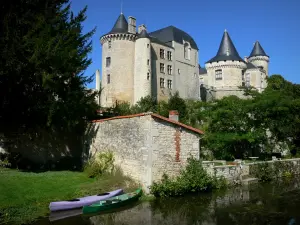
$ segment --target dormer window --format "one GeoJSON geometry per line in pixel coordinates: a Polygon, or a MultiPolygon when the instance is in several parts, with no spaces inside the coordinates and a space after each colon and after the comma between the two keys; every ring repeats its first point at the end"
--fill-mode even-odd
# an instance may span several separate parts
{"type": "Polygon", "coordinates": [[[190,44],[187,42],[185,42],[184,45],[184,58],[188,60],[190,60],[190,56],[191,50],[190,44]]]}

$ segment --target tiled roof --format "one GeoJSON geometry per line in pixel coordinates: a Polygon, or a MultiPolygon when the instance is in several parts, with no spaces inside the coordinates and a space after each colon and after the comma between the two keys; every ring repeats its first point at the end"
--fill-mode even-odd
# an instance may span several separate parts
{"type": "Polygon", "coordinates": [[[154,113],[148,112],[150,113],[142,113],[129,115],[123,116],[118,116],[104,119],[98,120],[93,120],[92,122],[96,123],[99,122],[103,122],[112,120],[121,119],[131,118],[144,116],[149,115],[151,115],[153,119],[154,118],[159,119],[169,123],[174,124],[181,127],[199,134],[204,134],[204,132],[203,131],[187,125],[170,119],[154,113]]]}

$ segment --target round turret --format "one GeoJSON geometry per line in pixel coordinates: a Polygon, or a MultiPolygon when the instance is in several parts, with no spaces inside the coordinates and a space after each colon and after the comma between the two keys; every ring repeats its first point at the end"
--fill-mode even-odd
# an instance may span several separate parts
{"type": "Polygon", "coordinates": [[[236,95],[241,97],[243,93],[239,88],[242,84],[242,71],[246,69],[247,65],[238,53],[227,31],[225,29],[222,39],[217,55],[207,62],[206,61],[205,67],[206,67],[209,79],[210,79],[208,83],[212,86],[211,91],[215,98],[219,99],[227,95],[236,95]]]}
{"type": "Polygon", "coordinates": [[[269,56],[267,55],[258,41],[256,41],[254,45],[253,49],[248,59],[249,62],[253,64],[257,67],[264,70],[267,77],[269,73],[268,74],[269,60],[269,56]]]}
{"type": "Polygon", "coordinates": [[[147,95],[151,95],[151,81],[152,83],[151,74],[151,43],[150,38],[146,30],[145,29],[141,31],[136,40],[135,49],[135,60],[134,81],[134,104],[138,102],[142,97],[146,97],[147,95]]]}
{"type": "Polygon", "coordinates": [[[118,18],[114,26],[110,32],[102,36],[100,40],[102,47],[102,84],[103,90],[101,94],[101,103],[103,107],[110,107],[114,106],[118,102],[127,102],[132,103],[133,99],[133,86],[134,80],[133,76],[134,72],[134,64],[135,46],[136,32],[129,32],[127,20],[122,13],[118,18]]]}

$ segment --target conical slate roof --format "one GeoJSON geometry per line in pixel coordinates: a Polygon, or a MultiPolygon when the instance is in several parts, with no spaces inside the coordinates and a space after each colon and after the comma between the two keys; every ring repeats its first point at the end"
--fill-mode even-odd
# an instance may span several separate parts
{"type": "Polygon", "coordinates": [[[230,60],[239,61],[243,61],[243,60],[238,53],[226,29],[223,35],[221,43],[218,50],[217,55],[207,62],[208,63],[220,61],[230,60]]]}
{"type": "Polygon", "coordinates": [[[128,31],[128,23],[124,15],[122,14],[124,13],[121,13],[114,25],[112,29],[109,33],[127,33],[128,31]]]}
{"type": "Polygon", "coordinates": [[[138,39],[141,38],[150,38],[150,37],[146,30],[144,30],[146,29],[142,30],[140,34],[138,35],[138,39]]]}
{"type": "Polygon", "coordinates": [[[253,49],[249,57],[260,56],[266,56],[268,57],[262,47],[258,41],[256,41],[254,45],[253,49]]]}

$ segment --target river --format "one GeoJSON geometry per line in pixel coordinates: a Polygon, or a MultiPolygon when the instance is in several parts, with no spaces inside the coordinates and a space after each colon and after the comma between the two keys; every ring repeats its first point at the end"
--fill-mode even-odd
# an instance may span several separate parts
{"type": "Polygon", "coordinates": [[[300,180],[286,181],[265,184],[259,183],[246,186],[240,186],[212,193],[194,195],[177,198],[161,199],[148,202],[142,202],[120,211],[99,215],[88,216],[80,215],[59,220],[56,220],[63,214],[52,214],[50,218],[46,218],[36,222],[34,225],[40,224],[65,225],[136,225],[141,224],[145,225],[149,224],[154,225],[237,225],[253,225],[269,224],[276,225],[291,225],[300,224],[300,180]]]}

